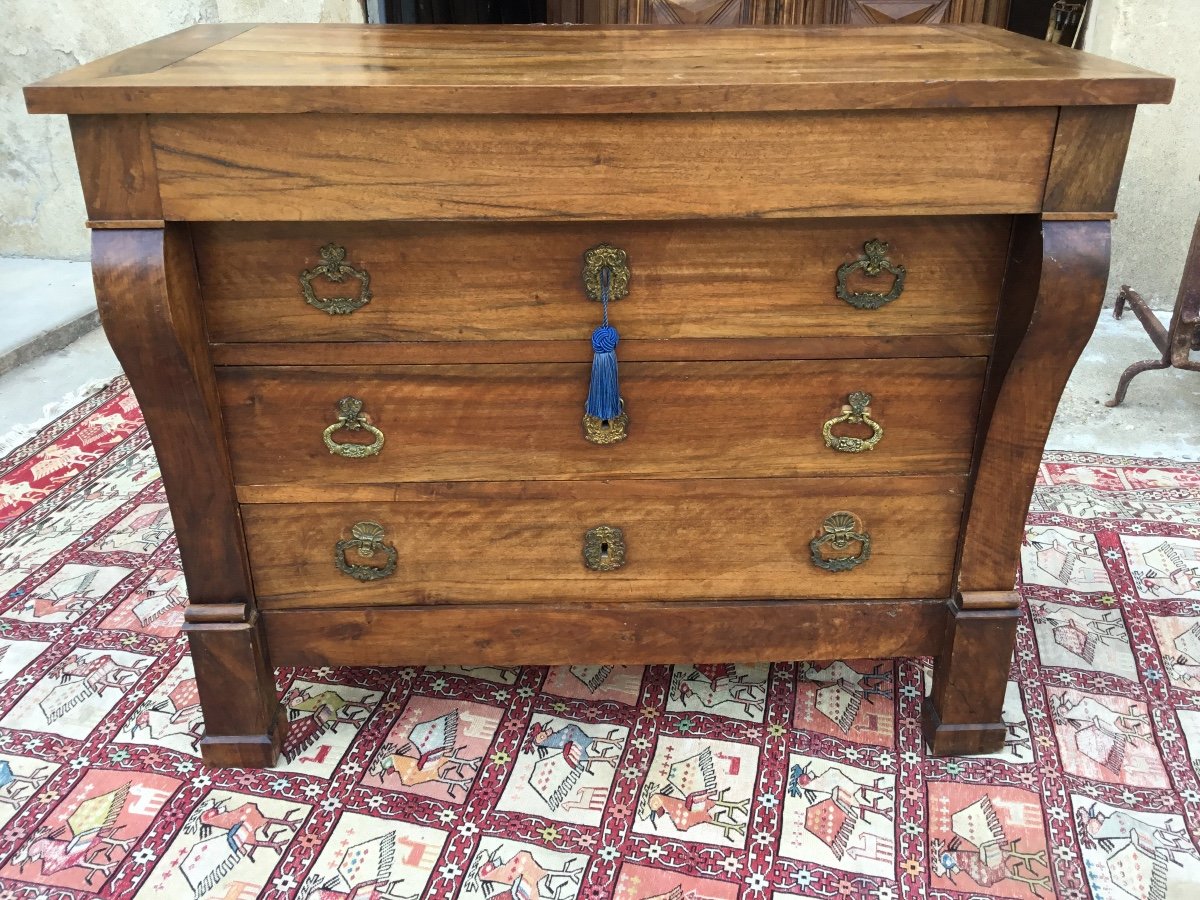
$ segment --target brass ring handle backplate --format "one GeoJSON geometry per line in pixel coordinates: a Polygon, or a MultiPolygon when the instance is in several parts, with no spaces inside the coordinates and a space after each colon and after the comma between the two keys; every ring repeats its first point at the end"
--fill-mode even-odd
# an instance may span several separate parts
{"type": "Polygon", "coordinates": [[[867,561],[871,554],[871,538],[865,531],[858,516],[847,511],[840,511],[827,516],[822,525],[822,533],[810,542],[812,561],[817,567],[833,572],[846,572],[867,561]],[[860,545],[859,553],[853,555],[833,555],[828,552],[840,553],[856,543],[860,545]]]}
{"type": "Polygon", "coordinates": [[[347,396],[337,401],[338,421],[328,426],[323,433],[323,440],[330,453],[349,458],[362,458],[379,454],[385,442],[384,434],[377,428],[368,422],[362,411],[364,403],[358,398],[347,396]],[[355,431],[365,430],[375,438],[371,444],[365,444],[335,441],[333,435],[340,429],[355,431]]]}
{"type": "Polygon", "coordinates": [[[623,530],[615,526],[601,525],[588,530],[584,535],[583,555],[587,568],[596,571],[610,571],[620,568],[625,562],[626,548],[623,530]]]}
{"type": "Polygon", "coordinates": [[[367,304],[373,297],[370,287],[370,277],[366,270],[357,268],[345,262],[346,252],[344,247],[331,243],[321,248],[319,252],[322,262],[313,268],[302,271],[299,277],[303,299],[310,305],[331,315],[349,314],[367,304]],[[350,278],[358,281],[360,285],[357,297],[317,297],[312,281],[321,277],[339,285],[350,278]]]}
{"type": "Polygon", "coordinates": [[[865,255],[856,260],[845,263],[838,268],[836,294],[838,298],[857,308],[870,310],[877,309],[898,298],[902,293],[906,276],[905,266],[894,264],[886,258],[888,243],[876,239],[864,243],[865,255]],[[885,270],[893,276],[893,283],[888,293],[870,292],[852,292],[847,285],[848,277],[859,269],[873,278],[885,270]]]}
{"type": "Polygon", "coordinates": [[[840,452],[855,453],[869,451],[879,443],[884,433],[883,427],[870,416],[871,395],[861,391],[855,391],[848,396],[848,405],[842,407],[842,414],[824,422],[822,432],[825,444],[829,448],[840,452]],[[873,433],[867,438],[833,435],[833,428],[843,423],[850,424],[861,424],[869,426],[873,433]]]}
{"type": "Polygon", "coordinates": [[[625,410],[624,401],[620,399],[619,406],[620,412],[616,418],[610,419],[602,419],[585,413],[583,417],[583,427],[585,439],[592,444],[605,445],[616,443],[625,440],[628,435],[629,418],[625,410]]]}
{"type": "Polygon", "coordinates": [[[586,251],[584,255],[583,280],[586,296],[595,301],[601,301],[602,295],[601,272],[607,268],[609,274],[609,300],[614,301],[625,297],[629,292],[630,271],[627,253],[622,249],[603,243],[586,251]]]}
{"type": "Polygon", "coordinates": [[[351,529],[352,538],[340,540],[334,546],[334,562],[339,571],[362,582],[377,580],[392,575],[397,569],[398,553],[394,546],[383,543],[385,536],[384,528],[376,522],[358,522],[351,529]],[[350,551],[355,551],[359,558],[370,559],[380,552],[385,555],[383,566],[369,565],[349,562],[346,555],[350,551]]]}

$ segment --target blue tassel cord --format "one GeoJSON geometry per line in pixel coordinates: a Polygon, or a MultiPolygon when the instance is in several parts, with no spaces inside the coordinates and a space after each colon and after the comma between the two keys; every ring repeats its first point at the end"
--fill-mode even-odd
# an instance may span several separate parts
{"type": "Polygon", "coordinates": [[[610,271],[606,268],[600,271],[601,295],[603,310],[603,324],[593,332],[591,340],[594,353],[590,386],[586,407],[587,415],[603,420],[611,420],[617,418],[620,412],[620,398],[617,361],[615,350],[619,342],[619,333],[608,322],[608,310],[610,271]]]}

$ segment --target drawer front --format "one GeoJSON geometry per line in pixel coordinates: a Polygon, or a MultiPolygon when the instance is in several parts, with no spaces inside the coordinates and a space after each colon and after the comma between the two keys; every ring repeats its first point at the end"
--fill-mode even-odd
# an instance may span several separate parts
{"type": "Polygon", "coordinates": [[[914,476],[901,478],[794,479],[478,484],[397,487],[390,503],[243,504],[242,513],[257,597],[264,608],[281,608],[489,602],[665,601],[690,599],[855,598],[932,598],[949,596],[966,478],[914,476]],[[592,534],[593,565],[613,564],[623,554],[623,565],[604,572],[584,563],[588,532],[601,526],[620,529],[620,535],[592,534]],[[869,559],[857,538],[837,546],[835,532],[868,537],[869,559]],[[836,572],[814,564],[812,540],[824,538],[815,550],[836,572]],[[840,511],[852,512],[842,531],[828,517],[840,511]],[[359,578],[389,569],[391,573],[367,581],[359,578]],[[379,526],[378,543],[372,543],[372,522],[379,526]]]}
{"type": "MultiPolygon", "coordinates": [[[[507,225],[415,223],[197,224],[193,230],[210,337],[215,342],[567,340],[585,344],[600,318],[600,305],[585,297],[581,275],[583,252],[604,241],[625,250],[630,264],[629,295],[612,304],[612,319],[625,340],[952,334],[989,334],[993,331],[1011,219],[996,216],[806,221],[515,224],[507,225]],[[306,302],[300,275],[325,265],[319,251],[330,243],[345,250],[344,264],[368,276],[370,300],[351,312],[331,314],[306,302]],[[889,293],[896,278],[885,269],[872,278],[854,263],[867,260],[865,243],[874,239],[888,243],[884,260],[906,270],[898,298],[876,309],[859,309],[837,296],[838,270],[846,265],[846,291],[889,293]]],[[[316,301],[346,298],[353,305],[363,298],[362,280],[347,268],[339,285],[318,274],[309,282],[316,301]]]]}
{"type": "Polygon", "coordinates": [[[1041,210],[1058,113],[1055,107],[1034,108],[845,111],[716,115],[528,115],[516,116],[277,114],[256,116],[168,115],[149,117],[150,136],[164,217],[184,221],[575,220],[591,219],[770,218],[896,214],[1031,213],[1041,210]]]}
{"type": "Polygon", "coordinates": [[[459,365],[366,367],[218,367],[218,384],[236,481],[245,485],[299,485],[307,490],[333,484],[437,481],[562,480],[607,477],[710,478],[837,474],[966,473],[969,467],[985,362],[983,358],[721,362],[640,362],[621,365],[621,389],[629,422],[626,439],[600,446],[585,439],[582,414],[591,371],[587,364],[459,365]],[[339,399],[357,397],[370,427],[339,427],[339,399]],[[843,411],[855,391],[871,396],[864,419],[843,411]],[[826,445],[826,422],[835,448],[826,445]]]}

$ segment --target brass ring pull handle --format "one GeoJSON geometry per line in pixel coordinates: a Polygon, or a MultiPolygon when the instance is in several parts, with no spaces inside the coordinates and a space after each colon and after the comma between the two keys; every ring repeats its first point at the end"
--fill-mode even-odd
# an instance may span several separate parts
{"type": "Polygon", "coordinates": [[[394,546],[383,544],[385,533],[382,526],[373,522],[359,522],[351,528],[352,539],[340,540],[335,544],[334,553],[335,564],[339,571],[362,582],[377,580],[393,574],[397,568],[398,553],[394,546]],[[381,551],[386,555],[384,565],[380,566],[350,563],[347,559],[347,551],[355,550],[360,558],[370,559],[381,551]]]}
{"type": "Polygon", "coordinates": [[[820,568],[833,572],[841,572],[848,571],[867,561],[871,554],[871,538],[864,530],[860,520],[854,513],[839,511],[828,516],[822,524],[823,533],[809,542],[813,563],[820,568]],[[846,550],[851,544],[856,542],[861,545],[857,555],[826,555],[826,549],[838,552],[846,550]]]}
{"type": "Polygon", "coordinates": [[[299,277],[303,298],[310,305],[331,315],[349,314],[367,304],[372,298],[369,274],[364,270],[345,263],[346,251],[344,247],[331,243],[320,249],[321,263],[313,268],[302,271],[299,277]],[[320,276],[336,284],[344,283],[348,277],[360,282],[358,297],[317,297],[312,282],[320,276]]]}
{"type": "Polygon", "coordinates": [[[826,447],[840,452],[855,453],[872,450],[879,442],[884,434],[883,427],[870,416],[871,395],[861,391],[855,391],[848,396],[848,405],[842,407],[842,414],[824,422],[822,432],[826,447]],[[867,438],[834,435],[831,430],[836,426],[843,423],[852,424],[864,424],[870,427],[873,433],[871,437],[867,438]]]}
{"type": "Polygon", "coordinates": [[[864,243],[865,256],[854,261],[845,263],[838,268],[836,296],[840,299],[859,309],[877,309],[897,299],[902,293],[906,275],[905,266],[894,264],[886,258],[888,243],[876,239],[864,243]],[[875,292],[852,292],[847,286],[847,278],[857,270],[863,270],[868,276],[875,277],[885,270],[895,278],[891,288],[886,294],[875,292]]]}
{"type": "Polygon", "coordinates": [[[619,403],[619,413],[617,417],[612,419],[602,419],[585,413],[583,417],[583,426],[585,439],[591,443],[599,445],[606,445],[620,442],[628,436],[629,417],[625,411],[623,398],[619,403]]]}
{"type": "Polygon", "coordinates": [[[355,459],[378,455],[385,442],[384,434],[377,428],[369,423],[362,413],[364,401],[348,395],[339,400],[336,405],[338,412],[338,421],[326,428],[323,433],[323,440],[330,453],[355,459]],[[334,433],[343,428],[350,431],[365,430],[375,438],[372,444],[348,443],[341,443],[333,439],[334,433]]]}
{"type": "Polygon", "coordinates": [[[627,296],[629,292],[630,270],[626,250],[602,243],[584,252],[584,265],[582,274],[585,292],[590,299],[598,302],[602,300],[601,272],[606,268],[609,272],[609,300],[614,301],[627,296]]]}
{"type": "Polygon", "coordinates": [[[610,571],[620,568],[625,562],[626,546],[622,529],[613,526],[601,525],[588,530],[584,535],[583,554],[587,568],[596,571],[610,571]]]}

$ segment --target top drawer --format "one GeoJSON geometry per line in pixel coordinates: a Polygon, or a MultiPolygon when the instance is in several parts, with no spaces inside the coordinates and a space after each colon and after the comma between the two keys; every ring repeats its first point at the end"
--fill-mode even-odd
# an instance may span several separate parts
{"type": "MultiPolygon", "coordinates": [[[[585,343],[600,317],[600,305],[586,298],[581,277],[583,252],[604,241],[627,251],[630,271],[629,294],[612,305],[612,318],[624,340],[837,337],[939,334],[990,334],[993,330],[1011,220],[1007,216],[781,221],[521,224],[501,225],[442,223],[196,224],[193,231],[210,336],[214,342],[567,340],[585,343]],[[331,243],[346,250],[345,263],[368,276],[370,300],[350,313],[332,314],[306,303],[300,274],[322,265],[321,248],[331,243]],[[872,278],[853,263],[866,259],[866,242],[886,241],[885,261],[905,271],[898,297],[877,309],[860,309],[837,296],[838,272],[845,264],[847,292],[892,292],[895,277],[885,269],[872,278]]],[[[317,274],[310,283],[316,299],[359,298],[364,286],[348,269],[341,284],[317,274]]]]}
{"type": "MultiPolygon", "coordinates": [[[[914,110],[910,109],[699,115],[344,115],[335,113],[247,115],[156,115],[148,118],[163,217],[183,221],[532,221],[746,219],[929,214],[1021,214],[1041,211],[1058,114],[1054,107],[914,110]]],[[[896,102],[883,88],[878,103],[896,102]]],[[[514,72],[528,61],[513,57],[514,72]]]]}

